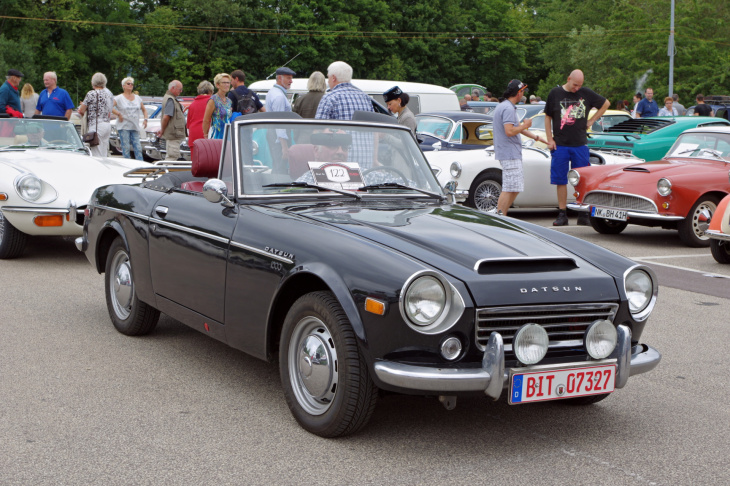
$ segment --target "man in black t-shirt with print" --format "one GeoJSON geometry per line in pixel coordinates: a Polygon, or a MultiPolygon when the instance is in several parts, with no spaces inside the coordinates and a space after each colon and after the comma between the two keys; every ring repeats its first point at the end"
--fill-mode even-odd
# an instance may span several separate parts
{"type": "MultiPolygon", "coordinates": [[[[582,87],[584,80],[584,73],[578,69],[570,73],[565,84],[554,88],[549,93],[545,107],[545,123],[548,146],[552,153],[551,170],[551,184],[556,185],[559,208],[558,218],[554,221],[553,226],[562,226],[568,224],[567,211],[567,174],[570,168],[576,168],[590,165],[587,143],[587,130],[610,107],[610,102],[604,97],[587,88],[582,87]],[[589,113],[593,107],[598,111],[589,119],[589,113]]],[[[581,213],[578,219],[578,225],[590,225],[587,213],[581,213]]]]}

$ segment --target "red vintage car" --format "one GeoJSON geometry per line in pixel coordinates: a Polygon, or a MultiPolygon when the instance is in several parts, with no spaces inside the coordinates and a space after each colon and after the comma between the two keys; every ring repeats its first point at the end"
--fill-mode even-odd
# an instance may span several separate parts
{"type": "Polygon", "coordinates": [[[705,247],[710,245],[710,239],[706,232],[721,200],[730,193],[730,127],[705,127],[688,130],[682,133],[662,160],[638,164],[625,164],[606,166],[592,166],[569,171],[569,181],[575,188],[576,202],[568,205],[572,210],[590,212],[591,225],[597,232],[605,234],[617,234],[624,230],[628,224],[659,227],[678,230],[680,239],[688,246],[705,247]]]}

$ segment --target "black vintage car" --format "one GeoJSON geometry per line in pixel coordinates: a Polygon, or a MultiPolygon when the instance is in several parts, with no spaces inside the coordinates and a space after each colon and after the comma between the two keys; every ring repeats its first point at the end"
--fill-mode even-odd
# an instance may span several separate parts
{"type": "Polygon", "coordinates": [[[485,394],[495,400],[505,395],[511,404],[560,399],[570,403],[591,404],[624,386],[630,376],[649,371],[658,364],[661,354],[639,340],[658,295],[653,271],[599,247],[556,231],[451,204],[441,189],[410,131],[379,114],[358,114],[353,121],[303,120],[292,114],[263,113],[240,118],[226,130],[224,141],[204,141],[196,147],[192,170],[181,171],[179,166],[156,178],[149,168],[139,185],[112,185],[98,188],[88,204],[84,235],[75,242],[101,274],[105,272],[106,303],[114,326],[125,335],[142,335],[154,330],[160,311],[199,331],[263,360],[279,361],[283,392],[294,417],[307,430],[324,438],[351,434],[366,425],[381,391],[434,396],[451,410],[459,395],[485,394]]]}

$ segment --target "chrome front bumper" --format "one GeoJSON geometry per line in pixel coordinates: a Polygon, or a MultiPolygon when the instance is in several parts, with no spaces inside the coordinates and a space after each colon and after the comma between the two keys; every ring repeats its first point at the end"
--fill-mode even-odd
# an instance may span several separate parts
{"type": "MultiPolygon", "coordinates": [[[[686,218],[679,216],[672,216],[650,213],[631,211],[626,211],[628,218],[647,219],[651,220],[674,221],[680,221],[686,218]]],[[[592,205],[573,202],[575,203],[568,203],[567,208],[575,211],[584,212],[589,212],[592,205]]],[[[614,209],[620,209],[619,207],[614,209]]]]}
{"type": "Polygon", "coordinates": [[[714,230],[708,230],[707,229],[706,234],[709,238],[724,241],[730,241],[730,235],[714,230]]]}
{"type": "MultiPolygon", "coordinates": [[[[400,388],[445,394],[463,392],[483,391],[486,395],[496,400],[500,397],[501,392],[509,386],[509,370],[505,369],[504,346],[500,333],[492,332],[483,356],[481,368],[463,369],[437,368],[409,365],[391,361],[378,361],[374,367],[376,376],[383,382],[400,388]]],[[[618,335],[618,345],[609,359],[615,360],[617,367],[615,388],[625,387],[629,377],[653,370],[661,361],[661,354],[655,349],[647,345],[641,344],[631,348],[631,330],[626,326],[621,324],[617,327],[618,335]]],[[[565,363],[565,367],[581,364],[597,364],[595,361],[585,363],[565,363]]],[[[520,368],[524,371],[530,368],[520,368]]]]}

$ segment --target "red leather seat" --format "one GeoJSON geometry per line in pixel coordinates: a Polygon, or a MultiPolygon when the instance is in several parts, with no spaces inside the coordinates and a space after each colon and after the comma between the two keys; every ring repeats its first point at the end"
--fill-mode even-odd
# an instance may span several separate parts
{"type": "MultiPolygon", "coordinates": [[[[218,139],[198,139],[194,141],[194,147],[192,159],[192,167],[191,171],[193,176],[210,178],[218,176],[219,170],[220,157],[222,149],[222,140],[218,139]]],[[[205,181],[190,181],[182,184],[181,188],[189,191],[202,192],[205,181]]]]}
{"type": "Polygon", "coordinates": [[[289,164],[289,173],[291,178],[295,180],[309,170],[308,161],[314,161],[314,145],[310,144],[297,144],[290,147],[288,152],[289,164]]]}

